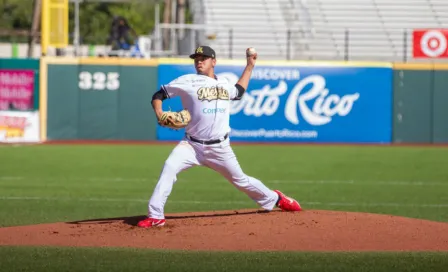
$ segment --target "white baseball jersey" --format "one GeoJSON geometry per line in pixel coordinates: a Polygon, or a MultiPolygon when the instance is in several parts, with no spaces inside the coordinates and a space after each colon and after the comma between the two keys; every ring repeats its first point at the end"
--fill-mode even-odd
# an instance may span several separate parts
{"type": "Polygon", "coordinates": [[[229,83],[226,78],[212,78],[204,75],[196,74],[187,74],[172,81],[166,85],[162,85],[162,88],[166,93],[169,98],[180,96],[183,107],[189,111],[191,115],[191,121],[185,128],[187,134],[197,139],[204,140],[211,140],[218,139],[230,132],[230,125],[229,125],[231,101],[237,97],[238,91],[234,85],[229,83]]]}
{"type": "MultiPolygon", "coordinates": [[[[154,191],[148,203],[148,217],[156,219],[165,219],[164,207],[167,200],[177,179],[179,173],[194,166],[202,165],[214,169],[241,191],[245,193],[261,207],[268,210],[273,210],[278,199],[278,195],[259,180],[244,173],[230,145],[229,137],[222,142],[208,145],[185,139],[181,141],[172,151],[165,163],[154,191]]],[[[180,77],[165,85],[161,86],[169,98],[180,96],[184,108],[188,109],[192,117],[191,121],[186,128],[186,134],[203,141],[219,139],[231,130],[229,125],[231,101],[237,97],[238,91],[236,87],[228,82],[226,78],[211,78],[207,76],[194,74],[190,74],[180,77]]]]}

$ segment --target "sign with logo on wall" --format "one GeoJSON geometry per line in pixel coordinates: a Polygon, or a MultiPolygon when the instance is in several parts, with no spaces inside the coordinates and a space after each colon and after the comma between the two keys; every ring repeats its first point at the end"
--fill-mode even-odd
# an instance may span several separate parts
{"type": "Polygon", "coordinates": [[[413,58],[448,58],[448,29],[418,29],[413,31],[413,58]]]}
{"type": "Polygon", "coordinates": [[[20,70],[4,69],[0,69],[0,110],[17,110],[26,111],[34,109],[34,92],[35,76],[33,70],[20,70]]]}
{"type": "MultiPolygon", "coordinates": [[[[330,142],[353,143],[391,143],[392,127],[392,67],[312,66],[265,66],[257,65],[253,71],[252,76],[248,89],[240,101],[231,102],[230,114],[231,140],[236,141],[275,142],[330,142]]],[[[159,85],[168,83],[175,78],[187,73],[195,73],[193,65],[159,65],[159,85]]],[[[236,83],[244,67],[233,65],[218,65],[215,71],[218,77],[226,77],[231,83],[236,83]]],[[[180,140],[184,135],[184,130],[175,131],[162,127],[158,127],[157,135],[159,140],[180,140]]],[[[164,110],[181,110],[182,106],[179,98],[164,100],[163,105],[164,110]]]]}
{"type": "Polygon", "coordinates": [[[12,143],[33,142],[40,142],[40,133],[39,112],[37,111],[28,112],[10,111],[0,111],[0,142],[12,143]]]}

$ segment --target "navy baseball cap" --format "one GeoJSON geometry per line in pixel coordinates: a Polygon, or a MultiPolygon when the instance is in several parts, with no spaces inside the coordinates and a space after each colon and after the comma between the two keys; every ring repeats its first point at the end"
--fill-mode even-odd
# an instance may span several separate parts
{"type": "Polygon", "coordinates": [[[196,48],[195,53],[191,54],[189,57],[192,59],[196,58],[198,56],[205,56],[213,58],[216,58],[216,54],[214,50],[211,47],[207,46],[200,46],[196,48]]]}

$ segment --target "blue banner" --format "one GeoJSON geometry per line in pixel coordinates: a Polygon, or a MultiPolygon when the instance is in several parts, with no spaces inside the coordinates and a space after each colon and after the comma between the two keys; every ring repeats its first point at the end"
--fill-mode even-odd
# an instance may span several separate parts
{"type": "MultiPolygon", "coordinates": [[[[253,72],[249,87],[242,100],[232,102],[230,121],[232,141],[275,142],[355,143],[390,143],[392,138],[392,67],[367,67],[323,65],[299,66],[271,66],[257,65],[253,72]]],[[[195,73],[193,64],[186,65],[160,64],[159,69],[159,85],[168,83],[176,77],[189,73],[195,73]]],[[[236,83],[245,66],[233,65],[222,65],[218,63],[215,70],[218,77],[223,76],[228,78],[232,83],[236,83]]],[[[176,131],[158,127],[157,136],[159,140],[180,140],[184,135],[184,130],[176,131]]],[[[182,106],[179,97],[169,100],[165,100],[163,106],[164,110],[181,110],[182,106]]]]}

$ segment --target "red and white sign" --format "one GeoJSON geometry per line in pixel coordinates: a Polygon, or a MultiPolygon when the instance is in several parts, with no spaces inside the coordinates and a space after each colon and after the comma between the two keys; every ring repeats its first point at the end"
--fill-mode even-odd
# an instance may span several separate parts
{"type": "Polygon", "coordinates": [[[37,111],[26,112],[16,111],[0,111],[0,142],[12,143],[33,142],[40,142],[40,131],[39,112],[37,111]]]}
{"type": "Polygon", "coordinates": [[[448,58],[448,29],[424,29],[420,30],[413,30],[413,58],[448,58]]]}

